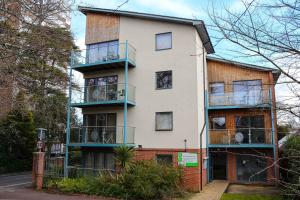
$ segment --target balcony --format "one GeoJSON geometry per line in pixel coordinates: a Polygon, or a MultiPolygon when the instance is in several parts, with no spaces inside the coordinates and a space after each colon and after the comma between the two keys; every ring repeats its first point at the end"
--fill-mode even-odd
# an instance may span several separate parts
{"type": "Polygon", "coordinates": [[[237,147],[235,148],[244,147],[273,147],[272,130],[273,129],[259,128],[236,128],[238,129],[233,129],[213,130],[209,130],[209,146],[212,147],[237,147]]]}
{"type": "Polygon", "coordinates": [[[80,127],[75,127],[71,128],[70,137],[70,146],[104,146],[111,147],[120,145],[125,144],[130,145],[134,145],[135,128],[127,126],[128,127],[120,126],[82,126],[80,127]],[[126,138],[124,138],[124,134],[126,128],[126,138]],[[123,140],[126,139],[126,141],[123,140]]]}
{"type": "Polygon", "coordinates": [[[135,67],[135,60],[136,52],[135,48],[131,45],[126,43],[120,43],[112,45],[108,45],[101,47],[99,46],[95,48],[91,48],[82,50],[78,52],[73,53],[72,58],[72,68],[77,71],[84,73],[92,70],[95,71],[105,69],[120,68],[124,68],[126,61],[126,55],[128,55],[128,67],[135,67]]]}
{"type": "MultiPolygon", "coordinates": [[[[74,107],[79,107],[79,108],[92,106],[99,105],[123,105],[125,101],[125,88],[126,84],[122,83],[116,83],[118,84],[113,84],[97,85],[81,87],[72,90],[71,106],[74,107]]],[[[131,106],[135,106],[135,87],[128,84],[127,85],[127,89],[128,93],[127,104],[131,106]]]]}
{"type": "Polygon", "coordinates": [[[266,107],[270,106],[269,90],[253,90],[251,91],[246,91],[218,93],[212,94],[211,92],[209,95],[209,109],[226,109],[237,108],[258,107],[266,107]]]}

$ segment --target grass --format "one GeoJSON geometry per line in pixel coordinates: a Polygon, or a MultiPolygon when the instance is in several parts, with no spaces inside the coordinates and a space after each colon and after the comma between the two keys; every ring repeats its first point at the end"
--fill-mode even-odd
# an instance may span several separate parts
{"type": "Polygon", "coordinates": [[[262,195],[250,194],[226,194],[224,193],[221,198],[221,200],[281,200],[283,199],[279,196],[262,195]]]}

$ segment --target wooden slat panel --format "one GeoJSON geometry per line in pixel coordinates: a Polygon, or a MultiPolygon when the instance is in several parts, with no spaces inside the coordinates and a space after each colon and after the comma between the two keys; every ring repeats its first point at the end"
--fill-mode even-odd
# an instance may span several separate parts
{"type": "MultiPolygon", "coordinates": [[[[235,117],[238,116],[250,116],[263,115],[264,117],[264,128],[266,129],[270,129],[272,128],[271,119],[271,115],[270,110],[250,109],[237,109],[235,110],[224,110],[210,111],[209,114],[209,118],[216,117],[225,116],[226,118],[226,129],[235,129],[235,117]]],[[[223,144],[219,142],[221,142],[229,137],[224,133],[226,132],[219,134],[215,131],[209,132],[211,133],[210,138],[211,144],[223,144]]],[[[270,131],[266,131],[266,143],[270,143],[271,141],[271,136],[270,131]]],[[[234,136],[232,134],[230,140],[233,140],[234,136]]]]}
{"type": "Polygon", "coordinates": [[[88,44],[96,43],[101,42],[115,40],[117,40],[119,37],[120,17],[118,16],[100,14],[88,13],[86,17],[86,34],[85,43],[88,44]]]}
{"type": "Polygon", "coordinates": [[[224,82],[225,84],[225,92],[228,92],[233,91],[233,81],[246,80],[258,80],[258,79],[262,80],[263,88],[266,89],[268,88],[268,84],[270,84],[269,79],[269,72],[261,71],[252,69],[248,69],[244,68],[231,64],[214,61],[208,61],[208,79],[209,83],[214,82],[224,82]]]}

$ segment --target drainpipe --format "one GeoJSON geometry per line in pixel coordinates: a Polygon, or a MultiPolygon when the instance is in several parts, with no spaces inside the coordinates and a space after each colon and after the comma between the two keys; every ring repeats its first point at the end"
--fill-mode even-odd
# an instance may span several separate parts
{"type": "Polygon", "coordinates": [[[205,126],[206,126],[206,113],[205,115],[206,109],[206,95],[205,91],[206,87],[205,72],[205,64],[206,60],[204,52],[204,45],[202,48],[203,67],[203,88],[204,96],[203,94],[204,106],[204,123],[200,133],[200,168],[201,172],[200,181],[200,189],[202,192],[203,186],[203,180],[202,175],[203,169],[202,171],[203,166],[203,162],[202,147],[202,138],[205,126]]]}

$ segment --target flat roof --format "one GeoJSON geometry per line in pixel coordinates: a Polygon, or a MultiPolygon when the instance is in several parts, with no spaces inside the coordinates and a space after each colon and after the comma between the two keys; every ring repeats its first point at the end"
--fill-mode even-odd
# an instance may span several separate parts
{"type": "Polygon", "coordinates": [[[78,10],[84,14],[91,13],[98,13],[115,15],[122,16],[137,18],[153,20],[169,22],[174,23],[191,25],[195,27],[199,35],[208,54],[214,53],[215,52],[213,47],[204,22],[201,20],[192,19],[175,17],[170,16],[158,15],[154,14],[144,13],[129,11],[118,10],[108,9],[89,7],[78,6],[78,10]]]}
{"type": "Polygon", "coordinates": [[[207,56],[207,60],[209,61],[213,61],[225,63],[231,64],[236,66],[245,68],[250,69],[261,71],[268,71],[273,73],[275,82],[277,81],[281,73],[279,69],[276,69],[268,67],[257,65],[245,63],[235,61],[222,58],[218,58],[210,56],[207,56]]]}

